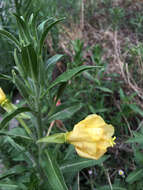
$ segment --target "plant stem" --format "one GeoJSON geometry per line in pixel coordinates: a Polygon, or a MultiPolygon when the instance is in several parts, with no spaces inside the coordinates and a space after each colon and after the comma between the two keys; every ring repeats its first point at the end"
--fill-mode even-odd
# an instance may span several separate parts
{"type": "Polygon", "coordinates": [[[104,172],[107,178],[110,188],[110,190],[113,190],[113,188],[110,178],[109,174],[108,169],[105,168],[103,164],[102,165],[102,166],[104,170],[104,172]]]}
{"type": "Polygon", "coordinates": [[[24,128],[28,135],[32,137],[33,140],[32,132],[31,131],[23,120],[24,119],[22,119],[19,117],[17,117],[17,119],[19,122],[24,128]]]}
{"type": "Polygon", "coordinates": [[[14,1],[16,12],[19,16],[20,14],[20,10],[19,12],[20,7],[18,1],[19,0],[14,0],[14,1]]]}

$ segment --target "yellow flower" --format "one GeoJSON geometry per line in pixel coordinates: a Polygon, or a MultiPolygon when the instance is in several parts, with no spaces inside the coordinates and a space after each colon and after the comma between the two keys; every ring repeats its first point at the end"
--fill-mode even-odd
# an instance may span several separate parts
{"type": "Polygon", "coordinates": [[[0,89],[0,105],[6,100],[6,96],[1,87],[0,89]]]}
{"type": "Polygon", "coordinates": [[[93,159],[98,159],[106,152],[108,147],[112,146],[115,144],[114,139],[115,141],[115,136],[113,139],[112,136],[114,133],[114,129],[112,125],[106,124],[102,118],[102,117],[99,116],[95,114],[93,114],[86,117],[86,118],[75,125],[73,131],[69,132],[66,133],[66,141],[74,145],[76,150],[78,154],[82,157],[93,159]]]}

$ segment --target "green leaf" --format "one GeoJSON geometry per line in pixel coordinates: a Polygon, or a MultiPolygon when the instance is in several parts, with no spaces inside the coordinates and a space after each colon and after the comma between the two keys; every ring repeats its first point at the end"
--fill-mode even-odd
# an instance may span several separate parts
{"type": "Polygon", "coordinates": [[[121,87],[119,90],[120,97],[124,102],[125,98],[126,100],[125,95],[123,91],[121,87]]]}
{"type": "Polygon", "coordinates": [[[17,165],[13,167],[6,171],[2,173],[0,173],[0,180],[1,180],[14,175],[22,174],[28,169],[26,168],[25,167],[20,165],[17,165]]]}
{"type": "Polygon", "coordinates": [[[38,66],[37,55],[32,45],[30,44],[28,47],[29,56],[30,60],[31,67],[33,74],[38,81],[39,66],[38,68],[38,66]]]}
{"type": "Polygon", "coordinates": [[[44,170],[46,170],[45,173],[47,176],[49,183],[51,187],[50,189],[57,190],[68,190],[68,189],[64,181],[64,179],[58,166],[54,157],[50,152],[46,150],[45,152],[46,158],[46,165],[44,165],[44,162],[40,164],[43,164],[44,170]]]}
{"type": "Polygon", "coordinates": [[[104,87],[95,87],[98,89],[104,92],[111,93],[113,93],[112,90],[109,89],[104,87]]]}
{"type": "Polygon", "coordinates": [[[18,16],[16,13],[13,13],[13,14],[16,18],[18,26],[20,33],[20,35],[22,43],[24,42],[24,44],[28,44],[30,41],[30,36],[26,23],[23,18],[23,17],[18,16]]]}
{"type": "Polygon", "coordinates": [[[86,159],[82,158],[71,161],[67,161],[69,162],[63,164],[60,168],[63,173],[66,173],[77,172],[85,168],[97,165],[100,165],[110,157],[111,156],[104,156],[98,160],[94,160],[86,159]]]}
{"type": "Polygon", "coordinates": [[[55,104],[56,102],[57,104],[57,102],[62,95],[66,87],[67,83],[68,82],[64,82],[63,84],[62,82],[58,89],[56,96],[55,104]]]}
{"type": "Polygon", "coordinates": [[[134,154],[135,160],[137,164],[142,165],[143,165],[143,153],[139,150],[136,148],[135,147],[134,154]]]}
{"type": "Polygon", "coordinates": [[[62,19],[64,18],[60,19],[59,19],[54,22],[47,27],[43,33],[40,40],[40,49],[39,50],[40,54],[41,54],[44,42],[46,38],[47,34],[53,26],[57,24],[59,22],[65,19],[62,19]]]}
{"type": "Polygon", "coordinates": [[[17,127],[15,128],[14,128],[9,131],[0,130],[0,135],[12,136],[13,137],[24,138],[22,139],[33,141],[33,139],[28,136],[27,135],[25,132],[25,130],[21,128],[17,127]]]}
{"type": "Polygon", "coordinates": [[[44,31],[45,24],[49,21],[52,21],[53,19],[53,17],[49,18],[48,18],[40,23],[38,26],[38,28],[37,28],[40,33],[44,31]]]}
{"type": "Polygon", "coordinates": [[[18,108],[14,111],[13,112],[8,114],[1,122],[0,124],[0,128],[1,130],[4,126],[5,127],[6,124],[15,117],[19,114],[25,112],[31,112],[31,110],[27,107],[21,107],[23,108],[18,108]]]}
{"type": "Polygon", "coordinates": [[[29,20],[29,26],[31,29],[31,34],[33,38],[35,44],[36,44],[38,39],[37,30],[37,18],[39,14],[39,10],[41,9],[38,9],[34,14],[32,13],[29,20]]]}
{"type": "Polygon", "coordinates": [[[82,72],[89,69],[94,69],[98,67],[96,66],[80,66],[78,67],[77,67],[73,69],[67,71],[62,74],[58,77],[54,81],[49,87],[47,90],[47,92],[52,88],[58,84],[61,83],[66,82],[72,78],[74,76],[80,73],[81,72],[82,72]]]}
{"type": "Polygon", "coordinates": [[[25,74],[26,72],[26,76],[31,74],[30,70],[31,72],[31,67],[29,61],[29,57],[28,50],[27,46],[29,45],[22,47],[21,50],[22,64],[24,71],[25,74]]]}
{"type": "Polygon", "coordinates": [[[18,58],[17,54],[17,50],[15,48],[14,50],[14,60],[16,65],[16,69],[17,69],[22,78],[26,78],[27,77],[27,73],[23,65],[23,63],[22,65],[18,58]]]}
{"type": "Polygon", "coordinates": [[[59,120],[65,120],[63,119],[71,118],[73,114],[74,114],[79,110],[82,108],[83,104],[79,104],[77,105],[71,106],[60,111],[56,113],[49,117],[48,121],[59,120]]]}
{"type": "Polygon", "coordinates": [[[137,105],[133,104],[128,104],[129,107],[136,113],[141,114],[139,115],[143,116],[143,112],[137,105]]]}
{"type": "Polygon", "coordinates": [[[4,140],[4,143],[8,144],[9,143],[17,152],[18,150],[19,156],[20,154],[23,155],[25,161],[31,166],[31,165],[35,165],[35,162],[29,152],[26,152],[24,147],[15,142],[11,137],[7,136],[6,136],[4,140]]]}
{"type": "Polygon", "coordinates": [[[18,185],[8,184],[6,184],[0,183],[0,187],[3,188],[4,188],[8,190],[14,190],[18,189],[18,185]]]}
{"type": "Polygon", "coordinates": [[[84,77],[90,81],[93,82],[99,83],[97,78],[93,77],[88,71],[84,71],[83,74],[84,77]]]}
{"type": "Polygon", "coordinates": [[[54,64],[62,58],[64,56],[61,54],[57,54],[48,59],[48,61],[46,63],[46,68],[47,68],[52,65],[54,64]]]}
{"type": "Polygon", "coordinates": [[[16,74],[13,70],[12,72],[13,76],[13,81],[15,84],[20,93],[24,98],[26,100],[30,99],[29,98],[29,94],[31,93],[32,94],[31,90],[28,88],[27,87],[25,83],[24,84],[24,80],[23,82],[22,79],[17,75],[16,74]]]}
{"type": "Polygon", "coordinates": [[[138,180],[140,180],[143,176],[143,169],[138,169],[132,172],[127,176],[126,181],[127,182],[131,184],[138,180]]]}
{"type": "Polygon", "coordinates": [[[0,34],[1,34],[7,38],[14,43],[19,50],[21,49],[19,42],[12,34],[5,30],[0,30],[0,34]]]}
{"type": "Polygon", "coordinates": [[[107,112],[110,110],[106,108],[97,109],[91,105],[88,105],[90,112],[94,114],[96,113],[100,113],[107,112]]]}
{"type": "Polygon", "coordinates": [[[27,21],[30,15],[32,7],[33,2],[31,0],[27,0],[24,2],[23,13],[24,17],[26,21],[27,21]]]}
{"type": "Polygon", "coordinates": [[[32,45],[30,44],[27,45],[23,47],[22,48],[22,53],[21,51],[22,57],[23,66],[25,69],[25,73],[26,71],[28,75],[28,72],[30,77],[35,77],[33,78],[38,79],[38,73],[39,69],[38,67],[37,56],[35,51],[32,45]]]}
{"type": "Polygon", "coordinates": [[[131,138],[125,142],[128,143],[136,143],[143,144],[143,135],[140,135],[133,138],[131,138]]]}
{"type": "Polygon", "coordinates": [[[13,171],[8,171],[4,173],[1,173],[0,176],[0,180],[4,179],[11,176],[15,175],[15,172],[13,171]]]}
{"type": "MultiPolygon", "coordinates": [[[[100,187],[97,189],[102,190],[111,190],[110,186],[109,185],[105,185],[105,186],[100,187]]],[[[122,187],[118,187],[114,185],[112,185],[113,189],[114,190],[127,190],[127,189],[122,187]]]]}
{"type": "Polygon", "coordinates": [[[12,81],[12,77],[7,75],[3,74],[0,73],[0,79],[12,81]]]}

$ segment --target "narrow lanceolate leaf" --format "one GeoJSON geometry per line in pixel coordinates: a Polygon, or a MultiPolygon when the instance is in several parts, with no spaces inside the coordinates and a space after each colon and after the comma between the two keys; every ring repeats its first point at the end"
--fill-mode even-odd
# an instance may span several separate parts
{"type": "Polygon", "coordinates": [[[16,17],[16,18],[18,26],[19,26],[19,30],[22,42],[24,40],[25,43],[23,44],[26,44],[30,42],[30,36],[27,25],[26,24],[26,23],[23,18],[19,16],[15,13],[12,14],[16,17]]]}
{"type": "Polygon", "coordinates": [[[7,75],[3,74],[0,73],[0,79],[2,79],[12,81],[12,77],[7,75]]]}
{"type": "Polygon", "coordinates": [[[18,185],[8,184],[6,184],[0,183],[0,188],[4,188],[8,190],[18,190],[18,185]]]}
{"type": "Polygon", "coordinates": [[[131,184],[138,180],[140,180],[143,176],[143,169],[138,169],[130,173],[126,179],[126,183],[127,182],[131,184]]]}
{"type": "Polygon", "coordinates": [[[0,180],[4,179],[11,176],[15,175],[15,172],[11,171],[7,171],[7,172],[3,174],[2,172],[0,175],[0,180]]]}
{"type": "Polygon", "coordinates": [[[113,93],[112,90],[108,89],[110,88],[101,87],[97,87],[97,89],[101,90],[101,91],[109,93],[113,93]]]}
{"type": "Polygon", "coordinates": [[[7,38],[13,43],[14,43],[19,50],[21,49],[20,46],[19,41],[14,37],[16,36],[14,36],[9,32],[5,30],[0,30],[0,34],[1,34],[7,38]]]}
{"type": "Polygon", "coordinates": [[[128,105],[130,108],[131,109],[136,113],[141,114],[139,115],[143,116],[143,112],[142,109],[140,109],[137,105],[133,104],[130,104],[128,105]]]}
{"type": "Polygon", "coordinates": [[[59,22],[65,19],[62,19],[64,18],[60,19],[59,19],[54,22],[47,27],[43,33],[40,40],[40,51],[39,49],[40,54],[41,54],[43,46],[45,40],[47,35],[51,28],[59,22]]]}
{"type": "Polygon", "coordinates": [[[35,164],[35,162],[29,152],[26,152],[25,148],[14,141],[14,139],[13,139],[9,136],[5,136],[4,143],[9,144],[17,151],[20,153],[18,154],[22,154],[24,158],[24,159],[30,166],[35,164]]]}
{"type": "Polygon", "coordinates": [[[18,61],[17,49],[14,49],[14,60],[20,75],[21,75],[22,78],[26,78],[27,74],[27,71],[26,73],[25,69],[19,60],[18,61]]]}
{"type": "Polygon", "coordinates": [[[32,96],[32,93],[30,89],[28,88],[27,87],[25,83],[24,84],[24,80],[23,82],[22,79],[13,71],[12,70],[13,77],[13,81],[18,89],[21,95],[23,96],[25,100],[28,100],[29,98],[29,90],[31,94],[32,96]]]}
{"type": "Polygon", "coordinates": [[[77,159],[75,160],[71,162],[71,161],[62,165],[60,168],[63,173],[66,173],[77,172],[85,168],[93,166],[102,164],[105,160],[106,160],[111,156],[103,156],[102,158],[98,160],[82,159],[83,158],[77,159]]]}
{"type": "Polygon", "coordinates": [[[23,47],[22,48],[22,60],[23,66],[28,75],[31,77],[33,76],[34,77],[37,79],[38,75],[38,67],[37,56],[35,51],[32,45],[30,44],[27,45],[23,47]]]}
{"type": "Polygon", "coordinates": [[[46,166],[44,166],[45,173],[47,176],[49,183],[51,187],[51,190],[68,190],[68,189],[64,181],[64,179],[60,170],[56,162],[56,161],[53,156],[49,151],[45,151],[46,157],[47,158],[46,161],[46,166]]]}
{"type": "Polygon", "coordinates": [[[71,106],[60,111],[56,113],[49,117],[48,121],[58,120],[62,120],[66,119],[71,118],[72,115],[76,113],[76,112],[82,108],[83,104],[79,104],[77,105],[71,106]]]}
{"type": "Polygon", "coordinates": [[[38,66],[37,57],[36,53],[32,45],[30,44],[28,47],[29,58],[31,67],[33,74],[34,75],[37,80],[38,78],[38,74],[39,70],[38,66]]]}
{"type": "Polygon", "coordinates": [[[62,58],[64,56],[61,54],[57,54],[48,59],[48,61],[46,63],[46,68],[48,68],[52,65],[54,64],[62,58]]]}
{"type": "Polygon", "coordinates": [[[140,135],[140,136],[132,138],[130,138],[130,139],[125,142],[127,143],[136,143],[143,144],[143,135],[140,135]]]}
{"type": "Polygon", "coordinates": [[[96,66],[80,66],[78,67],[77,67],[73,69],[67,71],[62,74],[58,77],[54,81],[49,87],[47,90],[47,91],[54,87],[55,86],[60,83],[66,82],[72,78],[74,76],[80,73],[81,72],[86,71],[84,70],[94,69],[98,67],[96,66]]]}
{"type": "Polygon", "coordinates": [[[43,32],[45,27],[46,23],[48,23],[48,22],[53,20],[53,17],[49,18],[48,18],[40,23],[37,28],[40,33],[43,32]]]}
{"type": "Polygon", "coordinates": [[[16,130],[20,130],[18,131],[25,130],[21,128],[14,128],[9,131],[0,130],[0,135],[2,135],[14,137],[21,138],[27,140],[33,141],[33,139],[28,136],[25,135],[27,134],[22,134],[18,133],[20,134],[16,133],[16,130]]]}
{"type": "Polygon", "coordinates": [[[19,114],[25,112],[30,112],[31,110],[27,107],[21,107],[23,108],[19,108],[14,111],[15,112],[10,113],[1,121],[0,125],[0,129],[4,128],[7,123],[19,114]]]}
{"type": "Polygon", "coordinates": [[[20,165],[17,165],[15,166],[11,168],[10,168],[4,172],[0,173],[0,180],[4,179],[11,176],[22,174],[27,171],[27,168],[24,167],[20,165]]]}

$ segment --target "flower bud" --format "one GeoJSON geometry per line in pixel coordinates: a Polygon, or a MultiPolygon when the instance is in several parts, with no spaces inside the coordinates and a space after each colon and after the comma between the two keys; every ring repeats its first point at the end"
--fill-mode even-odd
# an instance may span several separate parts
{"type": "Polygon", "coordinates": [[[105,123],[103,119],[99,116],[95,114],[93,114],[86,117],[86,118],[75,125],[73,131],[66,133],[66,141],[74,145],[76,150],[78,154],[82,157],[93,159],[99,159],[107,150],[107,148],[112,146],[116,143],[114,142],[115,138],[116,137],[112,138],[113,133],[114,135],[114,130],[113,126],[105,123]]]}

